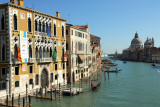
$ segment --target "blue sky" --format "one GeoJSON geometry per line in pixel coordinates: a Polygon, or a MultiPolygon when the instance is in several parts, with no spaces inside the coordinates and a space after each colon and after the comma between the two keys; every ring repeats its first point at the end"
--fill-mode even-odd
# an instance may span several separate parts
{"type": "MultiPolygon", "coordinates": [[[[25,7],[33,8],[33,3],[34,5],[34,9],[42,12],[54,15],[56,15],[56,11],[60,11],[61,15],[61,17],[67,19],[67,23],[70,23],[74,25],[84,25],[89,24],[91,34],[101,37],[101,42],[102,50],[106,53],[113,53],[117,50],[121,54],[122,50],[129,47],[130,43],[134,36],[136,32],[137,31],[141,40],[142,40],[143,44],[148,36],[149,38],[154,37],[155,41],[155,46],[158,47],[160,46],[160,0],[24,0],[24,3],[25,7]]],[[[1,3],[5,3],[11,1],[9,0],[0,0],[1,3]]]]}

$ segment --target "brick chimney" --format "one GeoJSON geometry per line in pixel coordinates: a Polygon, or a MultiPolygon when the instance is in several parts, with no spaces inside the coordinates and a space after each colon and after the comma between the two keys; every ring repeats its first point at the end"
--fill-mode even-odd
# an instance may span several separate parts
{"type": "Polygon", "coordinates": [[[57,17],[61,18],[60,17],[60,12],[58,10],[56,13],[57,17]]]}

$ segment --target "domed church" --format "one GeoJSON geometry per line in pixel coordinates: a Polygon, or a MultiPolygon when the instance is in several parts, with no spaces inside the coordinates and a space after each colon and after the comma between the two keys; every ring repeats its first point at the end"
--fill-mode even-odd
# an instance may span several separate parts
{"type": "Polygon", "coordinates": [[[130,47],[131,49],[135,49],[139,50],[143,48],[142,42],[140,38],[138,37],[138,33],[136,31],[135,35],[136,36],[132,39],[130,47]]]}
{"type": "Polygon", "coordinates": [[[147,48],[154,47],[154,39],[152,38],[153,39],[148,39],[148,37],[144,44],[144,48],[147,48]]]}

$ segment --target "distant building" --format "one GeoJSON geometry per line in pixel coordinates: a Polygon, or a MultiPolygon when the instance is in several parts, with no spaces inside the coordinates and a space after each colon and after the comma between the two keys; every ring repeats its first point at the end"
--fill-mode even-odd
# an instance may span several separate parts
{"type": "Polygon", "coordinates": [[[148,37],[144,44],[144,48],[146,48],[144,49],[154,47],[154,39],[152,38],[153,39],[148,39],[148,37]]]}
{"type": "Polygon", "coordinates": [[[138,33],[136,31],[135,36],[134,38],[131,42],[130,48],[138,50],[142,49],[143,47],[141,39],[138,37],[138,33]]]}

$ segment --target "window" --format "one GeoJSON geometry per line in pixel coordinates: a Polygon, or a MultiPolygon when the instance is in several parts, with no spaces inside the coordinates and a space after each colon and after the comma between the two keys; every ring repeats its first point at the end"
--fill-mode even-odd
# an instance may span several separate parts
{"type": "Polygon", "coordinates": [[[57,70],[57,64],[55,64],[55,70],[57,70]]]}
{"type": "Polygon", "coordinates": [[[29,16],[28,21],[28,32],[32,32],[31,29],[31,18],[29,16]]]}
{"type": "Polygon", "coordinates": [[[33,79],[29,79],[29,85],[32,85],[33,83],[33,79]]]}
{"type": "Polygon", "coordinates": [[[14,57],[17,58],[18,56],[18,48],[17,44],[15,44],[14,49],[14,57]]]}
{"type": "Polygon", "coordinates": [[[16,81],[15,83],[15,87],[19,87],[19,81],[16,81]]]}
{"type": "Polygon", "coordinates": [[[15,75],[19,75],[19,67],[15,67],[15,75]]]}
{"type": "Polygon", "coordinates": [[[1,74],[1,78],[6,78],[6,68],[2,68],[1,74]]]}
{"type": "Polygon", "coordinates": [[[57,80],[58,76],[59,75],[55,75],[55,80],[57,80]]]}
{"type": "Polygon", "coordinates": [[[68,35],[68,28],[66,31],[66,35],[68,35]]]}
{"type": "Polygon", "coordinates": [[[43,22],[42,28],[42,32],[45,32],[45,22],[43,22]]]}
{"type": "Polygon", "coordinates": [[[64,57],[64,48],[62,48],[62,57],[64,57]]]}
{"type": "Polygon", "coordinates": [[[63,69],[65,69],[65,64],[63,64],[63,69]]]}
{"type": "Polygon", "coordinates": [[[6,48],[5,50],[6,47],[5,44],[3,44],[2,49],[2,61],[5,61],[6,55],[5,57],[6,53],[5,55],[6,52],[6,48]]]}
{"type": "Polygon", "coordinates": [[[50,57],[52,57],[52,48],[50,48],[50,57]]]}
{"type": "Polygon", "coordinates": [[[71,31],[72,33],[73,36],[73,30],[71,31]]]}
{"type": "Polygon", "coordinates": [[[36,47],[35,52],[36,59],[40,58],[39,57],[38,47],[36,47]]]}
{"type": "Polygon", "coordinates": [[[1,30],[4,30],[5,25],[4,22],[4,15],[2,15],[1,22],[1,30]]]}
{"type": "Polygon", "coordinates": [[[68,43],[66,43],[66,50],[69,50],[68,45],[68,43]]]}
{"type": "Polygon", "coordinates": [[[65,79],[65,74],[63,74],[63,79],[65,79]]]}
{"type": "Polygon", "coordinates": [[[39,32],[41,32],[41,21],[39,21],[39,32]]]}
{"type": "Polygon", "coordinates": [[[64,37],[64,26],[62,26],[62,37],[64,37]]]}
{"type": "Polygon", "coordinates": [[[38,73],[35,77],[35,85],[39,85],[39,76],[38,73]]]}
{"type": "Polygon", "coordinates": [[[52,83],[53,81],[53,73],[51,73],[50,77],[51,75],[50,80],[51,78],[50,82],[52,83]]]}
{"type": "Polygon", "coordinates": [[[54,36],[56,36],[56,24],[54,24],[54,36]]]}
{"type": "Polygon", "coordinates": [[[35,22],[35,31],[38,31],[38,24],[36,19],[35,22]]]}
{"type": "Polygon", "coordinates": [[[29,47],[29,58],[32,58],[32,48],[30,44],[29,47]]]}
{"type": "Polygon", "coordinates": [[[5,83],[4,81],[0,83],[0,90],[5,90],[6,88],[6,81],[5,83]]]}
{"type": "Polygon", "coordinates": [[[44,46],[43,48],[43,58],[47,57],[46,56],[46,51],[44,46]]]}
{"type": "Polygon", "coordinates": [[[33,73],[33,66],[29,66],[29,72],[32,73],[33,73]]]}
{"type": "Polygon", "coordinates": [[[18,30],[17,27],[17,15],[15,13],[13,16],[13,20],[14,28],[13,26],[14,30],[18,30]]]}

